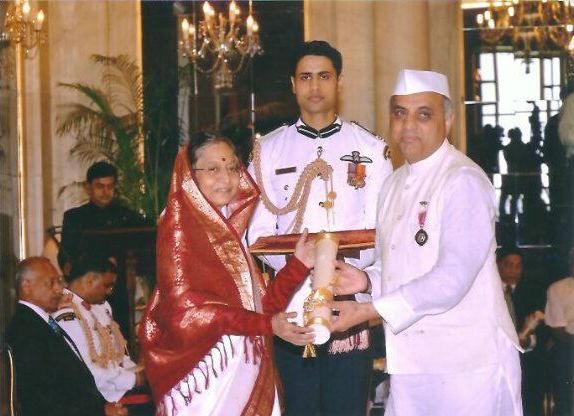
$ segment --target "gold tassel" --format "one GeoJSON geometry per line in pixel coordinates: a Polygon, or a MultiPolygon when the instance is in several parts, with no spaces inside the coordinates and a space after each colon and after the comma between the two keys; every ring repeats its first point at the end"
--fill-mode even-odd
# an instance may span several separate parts
{"type": "MultiPolygon", "coordinates": [[[[306,327],[315,324],[320,324],[330,329],[330,323],[322,317],[313,317],[312,315],[316,306],[322,306],[326,304],[326,302],[333,300],[333,293],[329,287],[322,287],[312,291],[310,295],[306,299],[304,303],[304,322],[306,327]]],[[[304,358],[315,358],[317,355],[315,345],[312,343],[305,345],[305,347],[302,356],[304,358]]]]}
{"type": "Polygon", "coordinates": [[[304,358],[314,358],[317,356],[316,353],[315,345],[313,344],[306,344],[302,356],[304,358]]]}

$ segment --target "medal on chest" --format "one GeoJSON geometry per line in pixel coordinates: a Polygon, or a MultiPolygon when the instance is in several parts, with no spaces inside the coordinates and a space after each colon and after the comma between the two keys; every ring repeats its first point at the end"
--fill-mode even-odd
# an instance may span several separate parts
{"type": "Polygon", "coordinates": [[[428,233],[424,230],[429,202],[427,201],[420,201],[419,204],[418,220],[419,228],[414,237],[415,241],[419,246],[423,246],[428,240],[428,233]]]}
{"type": "Polygon", "coordinates": [[[370,163],[374,162],[370,158],[365,156],[361,156],[359,151],[352,151],[350,155],[345,155],[340,158],[341,161],[346,161],[351,162],[348,164],[347,179],[347,183],[351,186],[357,189],[361,188],[365,186],[366,171],[366,167],[365,163],[370,163]]]}

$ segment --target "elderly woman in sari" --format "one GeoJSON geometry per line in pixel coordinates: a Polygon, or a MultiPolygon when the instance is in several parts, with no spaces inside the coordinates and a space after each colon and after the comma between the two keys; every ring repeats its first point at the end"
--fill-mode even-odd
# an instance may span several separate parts
{"type": "Polygon", "coordinates": [[[159,221],[157,240],[157,286],[150,301],[140,328],[140,339],[144,354],[147,375],[157,406],[157,415],[280,415],[269,337],[276,335],[296,345],[303,345],[313,341],[312,331],[289,322],[295,314],[283,313],[291,294],[304,279],[313,265],[313,243],[306,241],[306,231],[299,240],[295,252],[286,265],[266,287],[243,242],[247,223],[259,197],[258,189],[239,161],[233,144],[228,138],[203,133],[185,150],[180,151],[176,159],[166,208],[159,221]]]}

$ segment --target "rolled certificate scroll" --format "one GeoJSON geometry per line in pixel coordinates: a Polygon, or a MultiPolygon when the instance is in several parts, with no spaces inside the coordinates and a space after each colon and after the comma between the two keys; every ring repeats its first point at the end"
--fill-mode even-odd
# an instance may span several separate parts
{"type": "MultiPolygon", "coordinates": [[[[338,238],[331,233],[326,232],[318,233],[315,239],[315,264],[312,279],[312,291],[305,301],[304,306],[304,318],[305,326],[314,328],[315,337],[314,344],[319,345],[326,343],[329,340],[331,332],[330,328],[331,310],[327,303],[333,299],[333,284],[335,280],[335,261],[338,249],[338,238]]],[[[303,357],[316,356],[312,343],[306,346],[303,357]]]]}

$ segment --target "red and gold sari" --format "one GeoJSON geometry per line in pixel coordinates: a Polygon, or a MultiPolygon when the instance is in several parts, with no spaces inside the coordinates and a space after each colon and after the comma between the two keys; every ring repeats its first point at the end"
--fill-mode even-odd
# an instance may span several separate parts
{"type": "Polygon", "coordinates": [[[186,149],[181,149],[176,160],[166,208],[159,220],[156,248],[157,264],[157,286],[151,298],[140,328],[140,340],[144,355],[147,375],[157,406],[157,415],[181,415],[192,414],[211,415],[271,415],[278,411],[274,369],[270,352],[271,315],[284,309],[292,292],[308,274],[308,269],[294,257],[266,289],[264,283],[242,241],[247,224],[258,200],[259,192],[251,177],[244,170],[237,197],[227,206],[227,216],[209,203],[197,187],[187,156],[186,149]]]}

